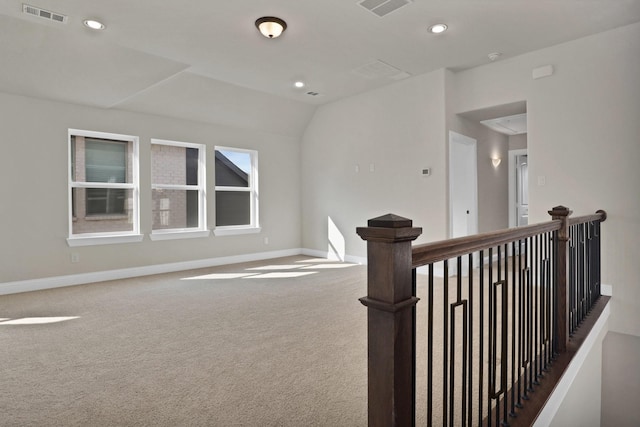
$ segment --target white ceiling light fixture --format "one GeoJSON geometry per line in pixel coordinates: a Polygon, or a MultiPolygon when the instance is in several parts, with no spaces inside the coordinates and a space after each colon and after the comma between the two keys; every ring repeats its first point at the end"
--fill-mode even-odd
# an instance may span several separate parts
{"type": "Polygon", "coordinates": [[[440,34],[445,32],[448,28],[449,27],[445,24],[439,23],[440,24],[435,24],[430,27],[429,28],[429,32],[433,34],[440,34]]]}
{"type": "Polygon", "coordinates": [[[266,37],[271,39],[279,37],[286,29],[287,25],[285,21],[279,18],[275,17],[263,17],[256,20],[255,23],[256,26],[262,35],[266,37]]]}
{"type": "Polygon", "coordinates": [[[94,30],[103,30],[107,27],[101,22],[93,19],[87,19],[83,21],[83,24],[87,27],[94,30]]]}
{"type": "Polygon", "coordinates": [[[294,84],[295,87],[297,88],[301,88],[305,87],[305,83],[301,81],[296,81],[294,84]]]}

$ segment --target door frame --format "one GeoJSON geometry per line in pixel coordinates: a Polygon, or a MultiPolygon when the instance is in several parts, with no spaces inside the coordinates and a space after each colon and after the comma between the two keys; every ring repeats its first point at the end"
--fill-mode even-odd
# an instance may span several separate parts
{"type": "Polygon", "coordinates": [[[528,149],[518,149],[514,150],[508,150],[508,188],[509,218],[509,227],[512,228],[517,226],[517,216],[516,205],[517,199],[516,176],[517,173],[516,168],[516,156],[521,155],[528,155],[528,149]]]}
{"type": "Polygon", "coordinates": [[[472,185],[472,214],[469,220],[471,221],[469,234],[478,234],[478,185],[477,162],[477,140],[473,138],[463,135],[453,131],[449,131],[449,171],[448,175],[449,183],[448,189],[449,201],[449,237],[453,237],[453,208],[452,177],[454,158],[452,150],[453,144],[461,144],[472,147],[474,160],[473,165],[472,175],[474,182],[472,185]]]}

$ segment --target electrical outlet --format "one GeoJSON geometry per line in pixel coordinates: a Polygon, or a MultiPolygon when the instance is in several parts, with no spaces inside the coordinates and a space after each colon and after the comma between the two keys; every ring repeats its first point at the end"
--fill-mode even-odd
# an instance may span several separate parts
{"type": "Polygon", "coordinates": [[[264,237],[264,244],[267,245],[269,244],[269,239],[268,237],[264,237]]]}
{"type": "Polygon", "coordinates": [[[79,253],[71,253],[71,261],[72,263],[76,263],[80,262],[80,257],[79,253]]]}

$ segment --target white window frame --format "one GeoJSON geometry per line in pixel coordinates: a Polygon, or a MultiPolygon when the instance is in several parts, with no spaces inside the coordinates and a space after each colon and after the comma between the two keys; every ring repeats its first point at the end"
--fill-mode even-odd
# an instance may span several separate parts
{"type": "Polygon", "coordinates": [[[143,237],[139,229],[139,200],[140,196],[139,187],[139,137],[135,136],[84,130],[68,129],[68,153],[67,157],[69,162],[68,173],[68,224],[69,236],[66,241],[70,247],[94,245],[126,243],[142,241],[143,237]],[[132,231],[107,232],[73,234],[73,200],[72,193],[74,188],[102,188],[131,190],[133,202],[132,211],[132,231]],[[75,136],[131,142],[133,147],[132,159],[131,183],[74,182],[73,178],[72,149],[72,139],[75,136]]]}
{"type": "Polygon", "coordinates": [[[198,185],[188,185],[158,184],[153,182],[153,178],[151,176],[151,185],[152,191],[155,189],[178,190],[198,190],[198,228],[181,228],[153,230],[150,235],[150,240],[163,240],[187,238],[209,237],[210,232],[207,228],[206,193],[206,171],[205,167],[206,161],[206,145],[176,141],[156,139],[151,139],[151,145],[160,145],[181,147],[198,149],[198,185]]]}
{"type": "Polygon", "coordinates": [[[215,192],[222,191],[231,191],[235,192],[242,191],[250,192],[250,224],[227,226],[215,226],[213,235],[220,236],[259,233],[261,229],[259,222],[258,161],[258,151],[254,150],[222,146],[214,146],[214,166],[215,164],[215,151],[232,151],[242,153],[246,153],[250,155],[251,163],[251,171],[249,175],[249,187],[221,186],[215,185],[215,192]]]}

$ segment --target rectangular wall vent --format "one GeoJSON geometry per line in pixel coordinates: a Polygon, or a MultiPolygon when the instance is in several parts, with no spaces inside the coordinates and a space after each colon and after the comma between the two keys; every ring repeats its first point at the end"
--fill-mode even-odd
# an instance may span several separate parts
{"type": "Polygon", "coordinates": [[[386,16],[388,14],[410,3],[412,0],[361,0],[358,4],[380,17],[386,16]]]}
{"type": "Polygon", "coordinates": [[[23,13],[38,17],[49,20],[61,23],[66,23],[68,18],[67,16],[62,14],[53,12],[48,10],[25,4],[23,4],[23,13]]]}

